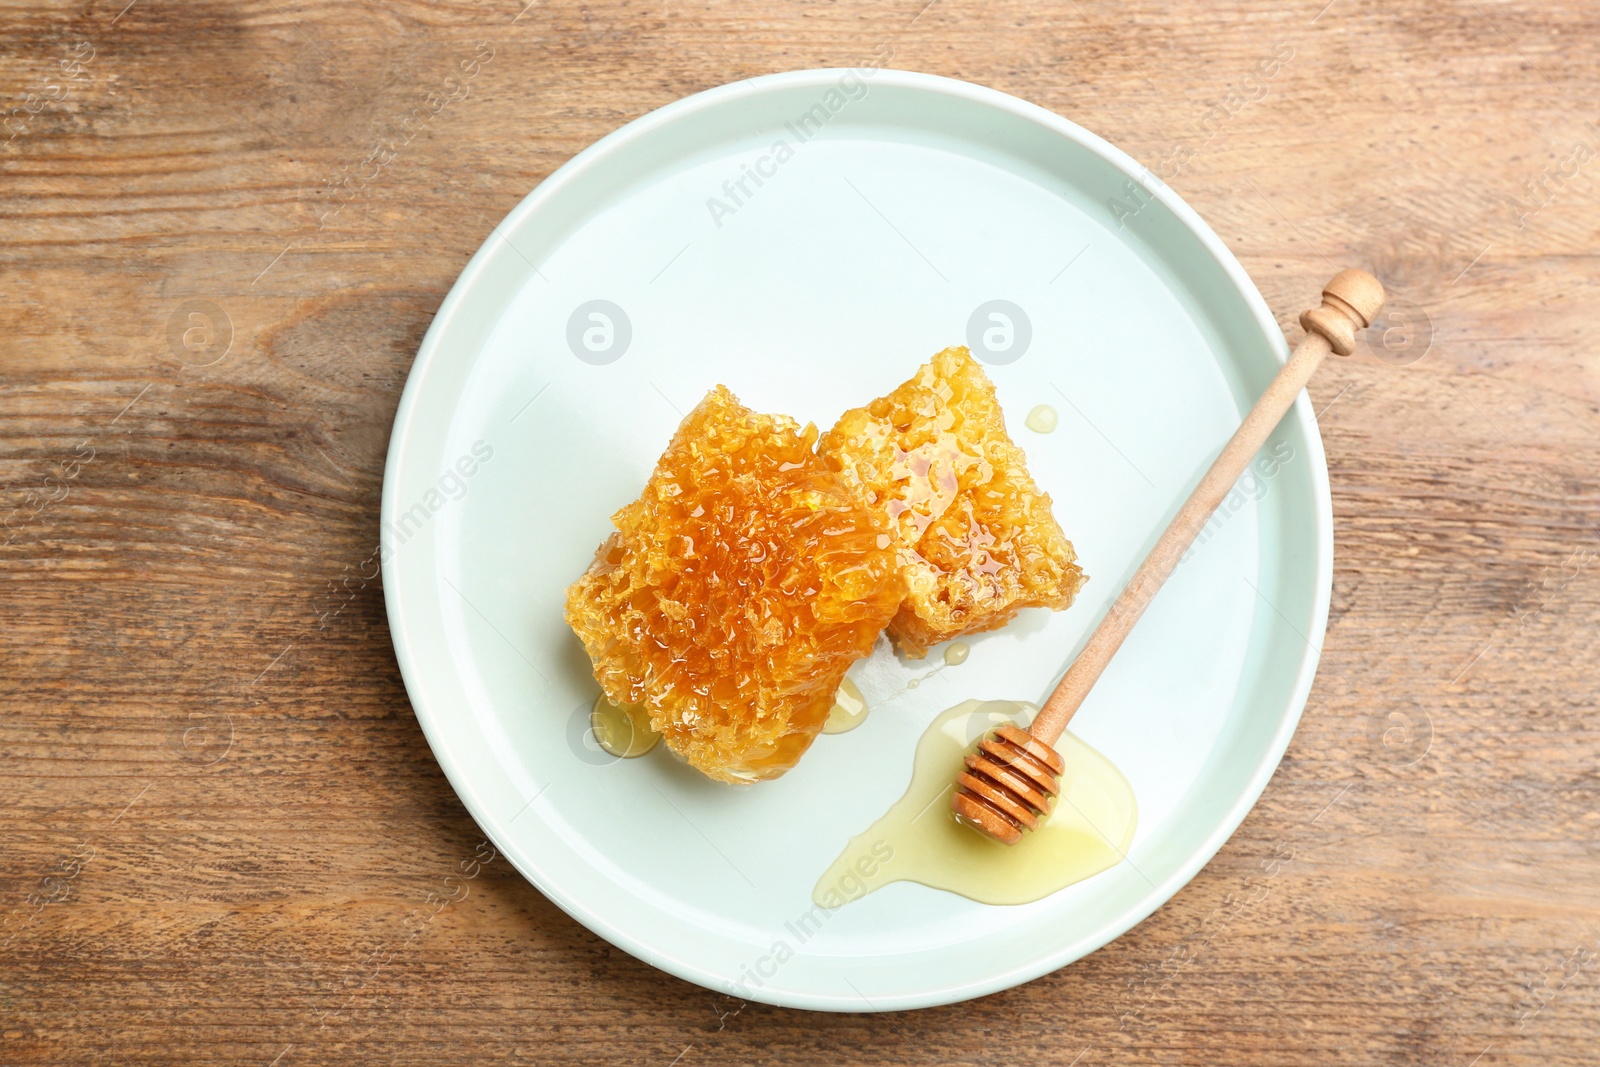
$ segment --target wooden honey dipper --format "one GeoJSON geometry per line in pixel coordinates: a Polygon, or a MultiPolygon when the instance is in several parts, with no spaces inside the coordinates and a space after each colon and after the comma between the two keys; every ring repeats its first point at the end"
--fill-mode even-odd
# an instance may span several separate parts
{"type": "Polygon", "coordinates": [[[1012,725],[1001,726],[981,742],[977,751],[965,757],[966,770],[959,774],[950,805],[958,821],[1006,844],[1014,844],[1048,814],[1050,798],[1058,795],[1063,762],[1053,746],[1143,612],[1330,351],[1346,356],[1352,354],[1356,332],[1369,326],[1384,304],[1384,289],[1374,276],[1356,268],[1338,272],[1323,289],[1321,306],[1299,317],[1306,335],[1240,425],[1100,623],[1026,731],[1012,725]]]}

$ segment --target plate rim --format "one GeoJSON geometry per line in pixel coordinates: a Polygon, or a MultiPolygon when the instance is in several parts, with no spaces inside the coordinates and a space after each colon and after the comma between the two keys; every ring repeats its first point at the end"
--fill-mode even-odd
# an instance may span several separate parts
{"type": "MultiPolygon", "coordinates": [[[[733,97],[801,87],[823,87],[860,67],[822,67],[767,74],[706,89],[647,112],[594,141],[549,174],[497,223],[462,269],[425,332],[399,400],[387,450],[380,508],[380,554],[387,621],[407,696],[436,761],[469,814],[523,878],[580,925],[650,965],[705,988],[725,993],[729,977],[663,953],[553,887],[533,857],[518,857],[500,841],[501,820],[485,806],[443,742],[444,717],[423,699],[411,648],[412,636],[402,609],[394,529],[407,441],[422,404],[421,381],[440,354],[446,330],[509,230],[567,186],[579,180],[596,160],[657,128],[733,97]]],[[[1028,963],[968,980],[936,982],[906,993],[876,996],[873,1002],[770,986],[740,994],[743,999],[783,1007],[839,1012],[911,1010],[960,1002],[1015,987],[1069,965],[1116,940],[1168,902],[1212,860],[1258,802],[1299,726],[1318,667],[1331,602],[1334,523],[1325,450],[1309,395],[1303,390],[1294,403],[1309,454],[1314,574],[1307,646],[1277,728],[1232,804],[1197,848],[1167,877],[1130,902],[1119,919],[1090,936],[1033,957],[1028,963]]],[[[1279,364],[1287,359],[1289,347],[1266,301],[1234,255],[1200,215],[1146,167],[1103,138],[1048,109],[1002,91],[960,79],[882,67],[864,72],[874,83],[951,97],[1001,110],[1044,127],[1137,181],[1197,240],[1238,293],[1279,364]]]]}

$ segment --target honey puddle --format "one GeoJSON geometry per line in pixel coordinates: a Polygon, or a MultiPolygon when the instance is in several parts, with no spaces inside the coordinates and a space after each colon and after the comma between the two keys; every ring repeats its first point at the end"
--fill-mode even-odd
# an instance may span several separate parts
{"type": "Polygon", "coordinates": [[[814,886],[813,901],[833,909],[895,881],[913,881],[988,904],[1019,904],[1033,902],[1119,863],[1131,843],[1137,822],[1137,806],[1130,784],[1110,761],[1068,731],[1055,745],[1063,760],[1062,793],[1048,819],[1014,846],[1006,846],[954,821],[948,799],[964,756],[990,730],[1004,722],[1029,723],[1038,708],[1022,702],[968,700],[938,715],[917,743],[911,783],[902,798],[864,832],[853,839],[814,886]]]}
{"type": "Polygon", "coordinates": [[[616,705],[602,693],[596,700],[591,712],[591,730],[598,744],[608,753],[623,758],[633,758],[649,753],[662,738],[652,729],[648,716],[643,709],[633,705],[616,705]]]}

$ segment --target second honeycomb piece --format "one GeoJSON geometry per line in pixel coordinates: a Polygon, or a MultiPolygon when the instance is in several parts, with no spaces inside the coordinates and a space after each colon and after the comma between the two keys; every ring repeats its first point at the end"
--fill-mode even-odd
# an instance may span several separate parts
{"type": "Polygon", "coordinates": [[[1009,437],[992,383],[965,347],[943,349],[899,388],[863,407],[847,411],[821,441],[818,451],[891,525],[907,595],[888,630],[905,654],[919,659],[935,643],[1003,626],[1024,607],[1066,608],[1085,580],[1072,547],[1052,514],[1050,497],[1038,489],[1026,468],[1023,453],[1009,437]]]}

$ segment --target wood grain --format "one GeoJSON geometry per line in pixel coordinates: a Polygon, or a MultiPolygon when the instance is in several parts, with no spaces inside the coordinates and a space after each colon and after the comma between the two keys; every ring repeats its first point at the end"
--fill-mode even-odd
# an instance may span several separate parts
{"type": "Polygon", "coordinates": [[[0,14],[0,251],[6,298],[0,305],[0,836],[0,1062],[33,1063],[745,1063],[1592,1064],[1600,1023],[1600,789],[1595,636],[1600,624],[1600,367],[1594,340],[1600,207],[1600,11],[1578,3],[1256,2],[1174,8],[1149,2],[934,1],[397,3],[5,0],[0,14]],[[1384,354],[1332,362],[1312,386],[1330,456],[1338,541],[1333,614],[1305,721],[1262,801],[1218,857],[1167,906],[1107,949],[1038,982],[962,1006],[896,1015],[820,1016],[744,1004],[658,974],[579,928],[505,865],[473,858],[482,838],[430,757],[396,673],[378,584],[359,576],[374,547],[386,431],[422,331],[465,260],[515,202],[569,156],[623,122],[692,92],[760,72],[862,62],[886,48],[893,66],[971,79],[1034,100],[1102,134],[1151,166],[1209,220],[1257,281],[1286,328],[1334,268],[1371,267],[1413,317],[1384,354]],[[482,42],[494,49],[466,95],[432,117],[354,194],[338,183],[482,42]],[[210,301],[232,325],[224,357],[168,344],[168,321],[190,301],[210,301]],[[466,898],[438,905],[444,877],[477,862],[466,898]]]}

